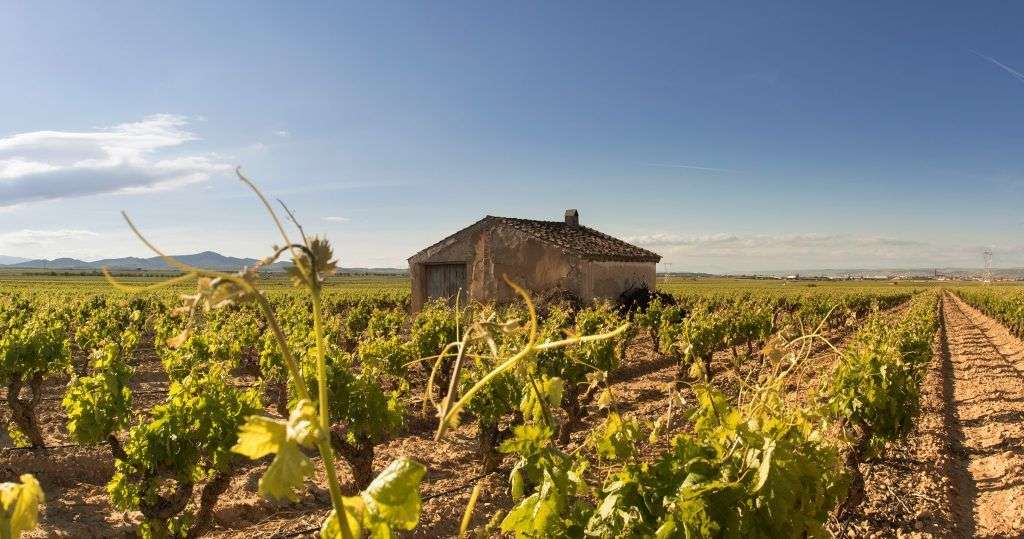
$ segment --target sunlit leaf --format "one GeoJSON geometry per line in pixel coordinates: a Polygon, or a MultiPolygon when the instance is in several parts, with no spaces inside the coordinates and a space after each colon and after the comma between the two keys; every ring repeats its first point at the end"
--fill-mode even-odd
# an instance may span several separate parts
{"type": "Polygon", "coordinates": [[[22,474],[20,478],[21,483],[6,483],[0,484],[0,505],[2,505],[2,514],[0,514],[0,536],[5,537],[18,538],[21,533],[34,529],[38,523],[38,508],[45,500],[44,494],[37,480],[30,474],[22,474]]]}

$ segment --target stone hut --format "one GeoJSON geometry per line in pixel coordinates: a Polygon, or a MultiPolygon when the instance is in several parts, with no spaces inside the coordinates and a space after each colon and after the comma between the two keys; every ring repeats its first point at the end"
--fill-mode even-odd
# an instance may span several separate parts
{"type": "Polygon", "coordinates": [[[503,273],[528,290],[542,296],[555,293],[569,293],[585,301],[597,298],[615,299],[628,290],[644,286],[654,290],[659,255],[580,224],[578,210],[566,210],[564,221],[546,221],[488,216],[426,248],[408,259],[412,281],[411,305],[416,312],[430,299],[460,295],[461,300],[492,301],[502,302],[514,299],[515,293],[502,279],[503,273]]]}

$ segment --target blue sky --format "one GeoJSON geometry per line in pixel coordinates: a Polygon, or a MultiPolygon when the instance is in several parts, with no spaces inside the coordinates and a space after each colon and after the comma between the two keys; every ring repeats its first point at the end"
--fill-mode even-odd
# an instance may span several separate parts
{"type": "Polygon", "coordinates": [[[558,219],[566,207],[580,208],[582,222],[660,252],[673,270],[726,271],[836,267],[979,266],[984,247],[995,247],[995,266],[1024,266],[1024,152],[1024,6],[1007,3],[554,3],[242,3],[8,3],[0,23],[0,255],[97,258],[146,254],[117,214],[124,208],[157,243],[178,254],[209,249],[236,256],[261,256],[277,238],[258,205],[231,175],[235,164],[294,208],[308,229],[331,236],[345,266],[400,266],[416,250],[486,214],[558,219]]]}

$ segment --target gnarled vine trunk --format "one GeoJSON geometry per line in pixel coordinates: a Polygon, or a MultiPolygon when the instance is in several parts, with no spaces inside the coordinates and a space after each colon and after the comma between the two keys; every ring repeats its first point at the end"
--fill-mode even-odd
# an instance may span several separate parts
{"type": "Polygon", "coordinates": [[[111,449],[112,454],[115,458],[123,461],[127,461],[127,456],[120,442],[114,434],[109,434],[107,437],[107,442],[111,449]]]}
{"type": "Polygon", "coordinates": [[[497,423],[478,421],[478,433],[477,437],[478,445],[478,450],[481,461],[481,473],[490,473],[496,470],[501,462],[502,457],[497,448],[501,440],[501,432],[497,423]]]}
{"type": "Polygon", "coordinates": [[[846,519],[858,508],[865,498],[865,484],[864,477],[859,467],[866,457],[870,447],[871,429],[867,426],[862,426],[857,429],[856,441],[845,456],[845,465],[850,476],[850,484],[846,498],[838,507],[836,511],[836,519],[841,520],[846,519]]]}
{"type": "Polygon", "coordinates": [[[277,412],[284,418],[288,418],[290,414],[288,403],[287,380],[271,383],[271,390],[274,394],[273,398],[277,412]]]}
{"type": "Polygon", "coordinates": [[[196,515],[194,524],[190,529],[187,535],[188,539],[193,539],[201,536],[209,529],[213,516],[213,511],[219,498],[227,489],[230,485],[232,473],[216,473],[206,484],[203,488],[200,496],[199,509],[196,515]]]}
{"type": "Polygon", "coordinates": [[[349,442],[343,433],[332,430],[331,435],[331,443],[335,450],[345,459],[352,473],[357,492],[365,489],[373,479],[373,472],[374,444],[368,439],[360,438],[354,443],[349,442]]]}
{"type": "Polygon", "coordinates": [[[563,407],[567,415],[566,421],[560,426],[558,440],[560,444],[567,444],[570,440],[570,435],[577,430],[578,430],[586,414],[585,405],[589,401],[588,394],[581,395],[578,384],[569,383],[565,385],[563,397],[563,407]]]}
{"type": "MultiPolygon", "coordinates": [[[[190,482],[177,482],[174,491],[167,495],[158,495],[155,500],[150,501],[144,496],[140,499],[139,510],[147,520],[156,521],[161,529],[166,529],[166,522],[183,511],[191,499],[194,483],[190,482]]],[[[144,479],[143,483],[149,482],[144,479]]]]}
{"type": "Polygon", "coordinates": [[[30,396],[28,400],[23,400],[19,397],[24,384],[20,374],[13,376],[7,388],[7,401],[11,411],[11,419],[22,433],[29,438],[32,448],[43,448],[45,444],[35,413],[36,408],[42,396],[41,391],[43,380],[43,375],[39,373],[32,376],[29,381],[30,396]]]}

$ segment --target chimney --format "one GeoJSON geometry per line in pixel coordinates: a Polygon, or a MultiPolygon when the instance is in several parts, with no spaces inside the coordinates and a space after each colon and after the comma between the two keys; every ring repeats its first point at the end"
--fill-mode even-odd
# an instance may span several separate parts
{"type": "Polygon", "coordinates": [[[577,227],[579,226],[579,212],[575,209],[566,209],[564,216],[565,223],[570,226],[577,227]]]}

